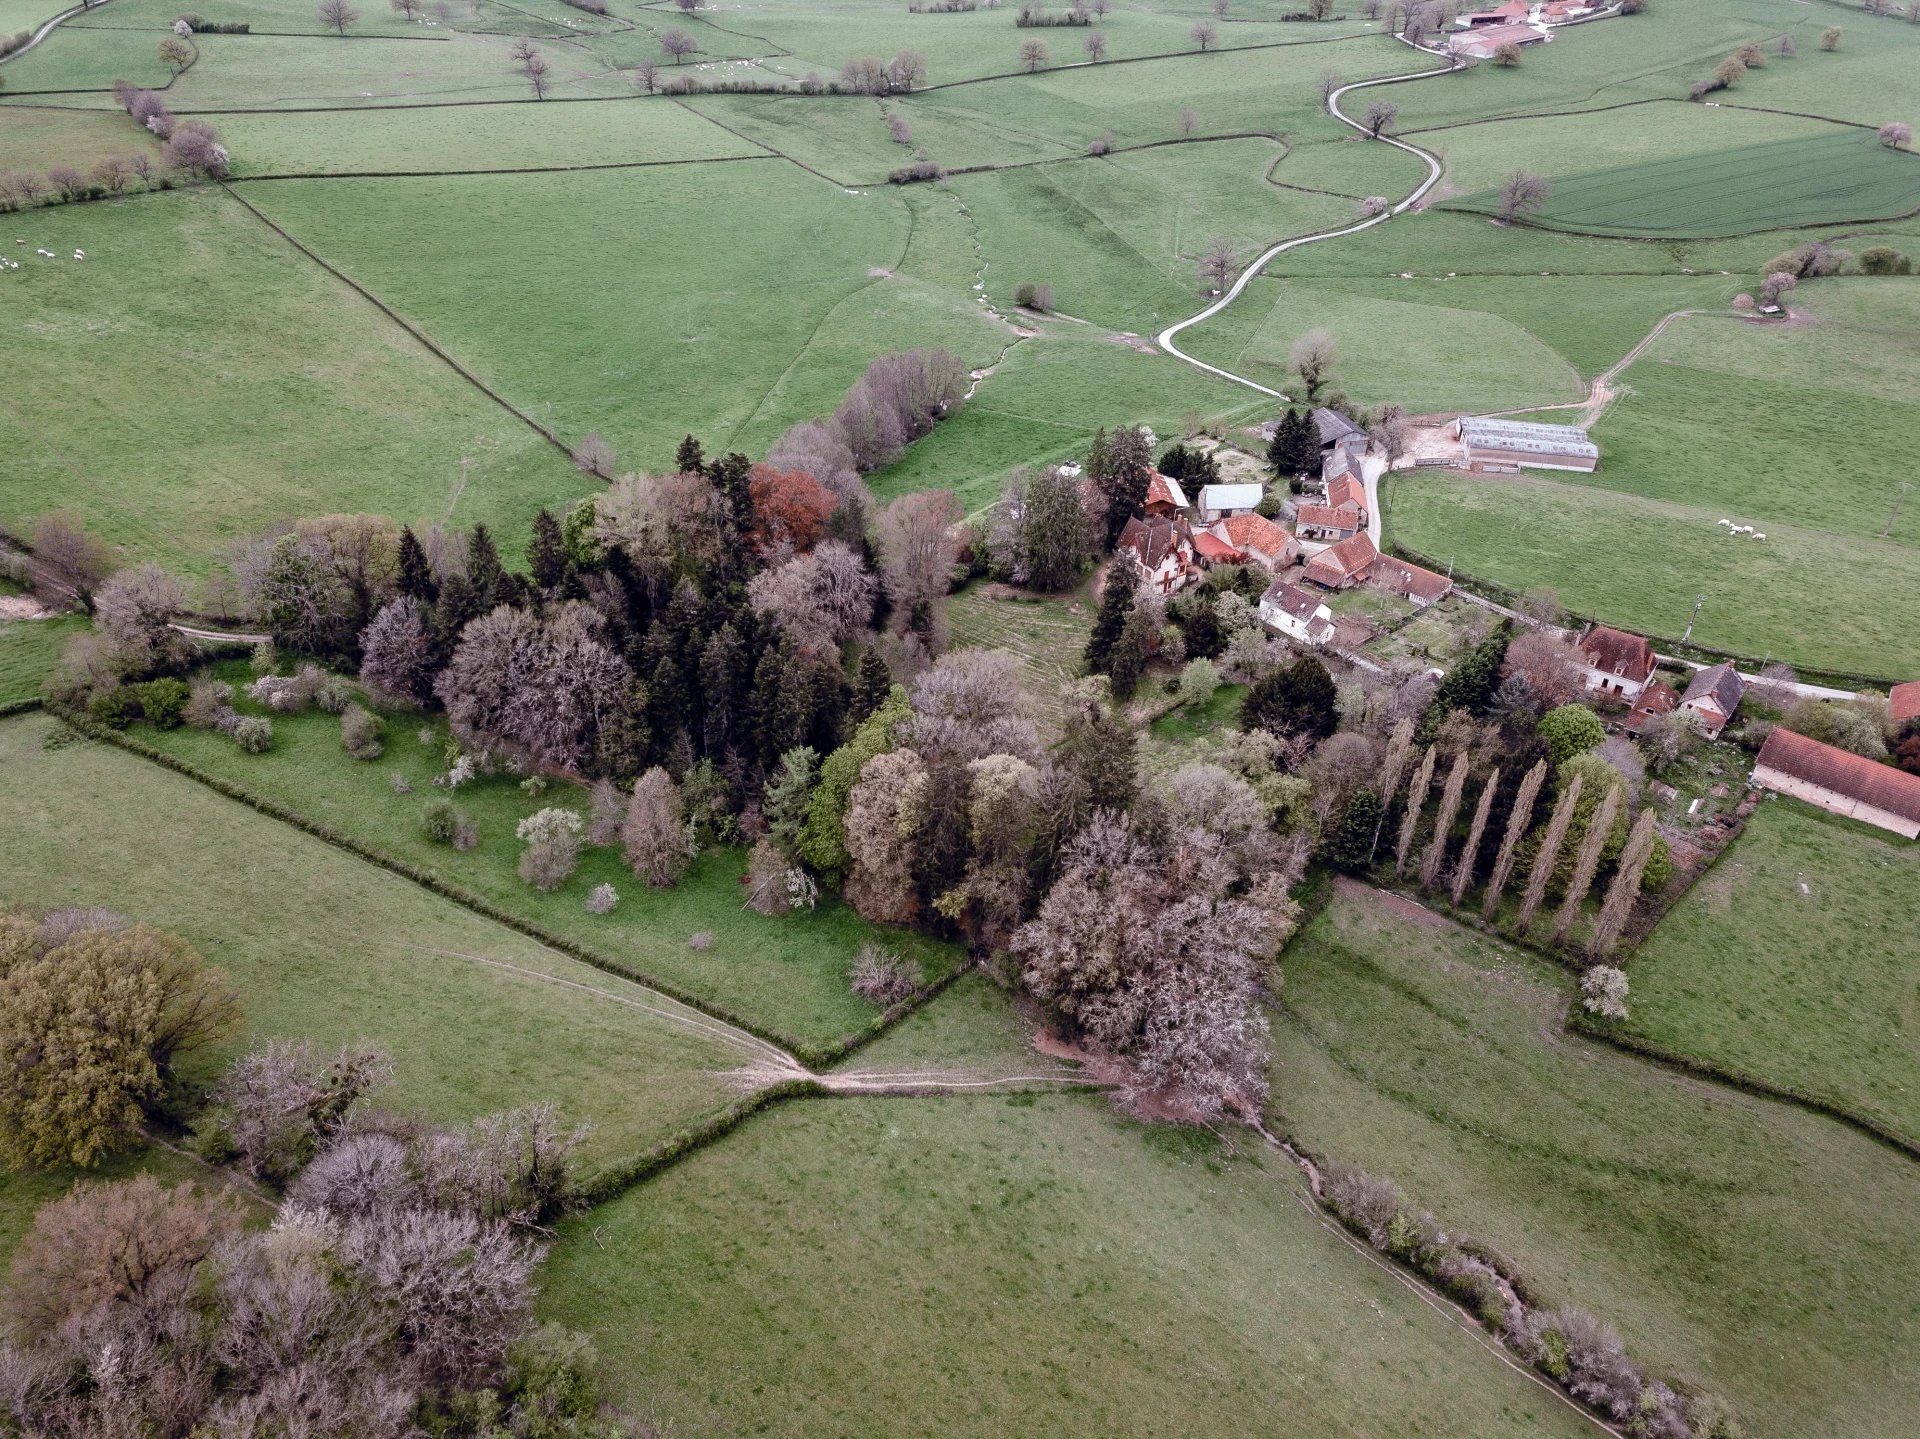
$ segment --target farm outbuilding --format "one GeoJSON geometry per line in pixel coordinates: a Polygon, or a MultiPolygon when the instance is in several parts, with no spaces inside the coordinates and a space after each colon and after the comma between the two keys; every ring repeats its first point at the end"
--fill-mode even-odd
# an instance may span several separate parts
{"type": "Polygon", "coordinates": [[[1219,519],[1256,510],[1264,498],[1265,490],[1263,484],[1257,483],[1208,484],[1199,490],[1197,500],[1199,515],[1202,524],[1209,524],[1219,519]]]}
{"type": "Polygon", "coordinates": [[[1522,46],[1545,41],[1551,38],[1547,31],[1523,20],[1477,26],[1449,37],[1448,48],[1453,55],[1483,59],[1490,58],[1505,44],[1522,46]]]}
{"type": "Polygon", "coordinates": [[[1752,784],[1796,797],[1829,812],[1861,821],[1912,839],[1920,838],[1920,777],[1777,726],[1762,747],[1752,777],[1752,784]]]}
{"type": "Polygon", "coordinates": [[[1599,452],[1584,428],[1495,418],[1462,417],[1458,424],[1458,434],[1463,444],[1465,462],[1470,469],[1494,470],[1533,468],[1591,472],[1597,468],[1599,452]]]}

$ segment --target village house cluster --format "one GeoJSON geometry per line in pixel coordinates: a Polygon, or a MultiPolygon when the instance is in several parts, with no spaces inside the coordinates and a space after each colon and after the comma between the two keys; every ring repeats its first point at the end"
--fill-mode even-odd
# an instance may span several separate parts
{"type": "Polygon", "coordinates": [[[1463,12],[1455,22],[1455,32],[1447,38],[1446,47],[1450,54],[1463,59],[1492,59],[1503,46],[1522,46],[1552,41],[1554,27],[1599,14],[1605,6],[1580,0],[1549,0],[1545,3],[1528,4],[1523,0],[1514,0],[1492,9],[1463,12]]]}
{"type": "Polygon", "coordinates": [[[1417,607],[1429,606],[1452,591],[1449,578],[1381,553],[1373,539],[1367,475],[1370,463],[1384,469],[1385,460],[1374,454],[1367,433],[1342,414],[1325,408],[1312,412],[1321,440],[1322,464],[1318,492],[1291,505],[1292,515],[1274,519],[1260,513],[1268,498],[1268,487],[1259,482],[1208,484],[1190,499],[1176,480],[1157,473],[1151,479],[1141,514],[1130,520],[1117,539],[1117,558],[1130,566],[1140,586],[1164,598],[1199,582],[1216,565],[1256,565],[1272,578],[1257,607],[1264,622],[1276,633],[1302,646],[1323,647],[1333,638],[1334,624],[1324,595],[1364,585],[1411,600],[1417,607]]]}

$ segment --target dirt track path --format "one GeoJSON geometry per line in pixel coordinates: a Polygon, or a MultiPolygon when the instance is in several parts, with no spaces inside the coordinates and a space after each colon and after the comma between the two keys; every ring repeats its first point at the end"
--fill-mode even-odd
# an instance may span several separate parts
{"type": "Polygon", "coordinates": [[[1487,417],[1510,416],[1576,409],[1582,411],[1581,425],[1589,429],[1598,422],[1617,395],[1613,381],[1639,359],[1674,321],[1686,317],[1721,317],[1721,312],[1690,308],[1672,312],[1663,317],[1625,356],[1595,378],[1591,384],[1588,395],[1584,400],[1526,407],[1489,413],[1487,417]]]}

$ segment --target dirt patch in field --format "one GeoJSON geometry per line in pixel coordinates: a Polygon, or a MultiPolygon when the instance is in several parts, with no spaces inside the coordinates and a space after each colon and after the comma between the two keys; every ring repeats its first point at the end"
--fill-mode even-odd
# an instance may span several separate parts
{"type": "Polygon", "coordinates": [[[0,595],[0,621],[11,620],[26,621],[50,618],[53,612],[30,596],[18,596],[0,595]]]}
{"type": "Polygon", "coordinates": [[[1113,341],[1133,349],[1142,354],[1154,354],[1158,353],[1153,344],[1141,336],[1131,332],[1119,332],[1108,337],[1113,341]]]}
{"type": "Polygon", "coordinates": [[[1335,882],[1336,889],[1343,893],[1360,897],[1396,916],[1419,924],[1443,926],[1453,923],[1449,918],[1409,898],[1378,889],[1348,877],[1336,877],[1335,882]]]}

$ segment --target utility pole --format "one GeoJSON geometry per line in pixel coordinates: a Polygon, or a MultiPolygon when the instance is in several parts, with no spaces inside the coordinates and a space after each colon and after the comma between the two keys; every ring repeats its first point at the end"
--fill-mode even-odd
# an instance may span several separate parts
{"type": "Polygon", "coordinates": [[[1681,641],[1682,645],[1690,643],[1691,634],[1694,624],[1706,598],[1704,594],[1698,595],[1681,641]]]}

